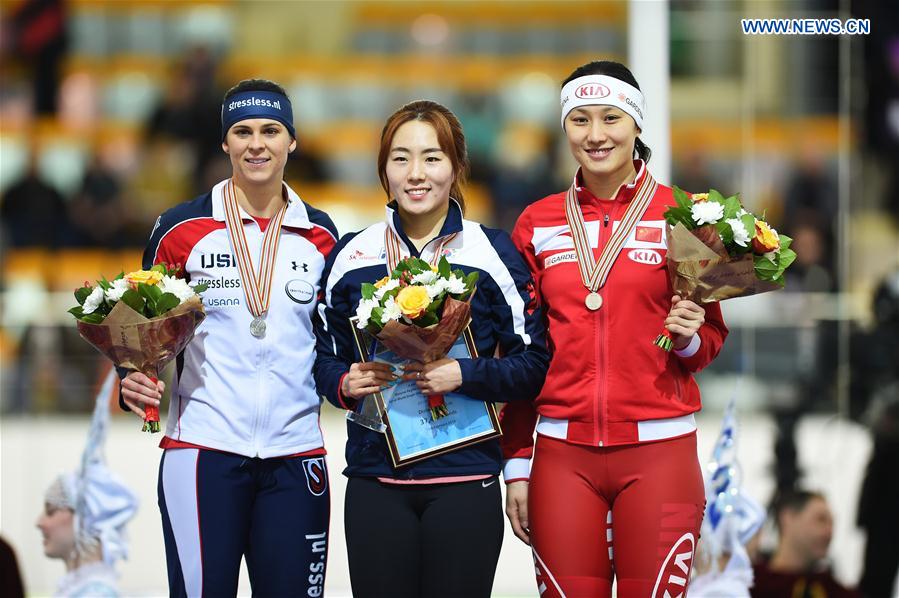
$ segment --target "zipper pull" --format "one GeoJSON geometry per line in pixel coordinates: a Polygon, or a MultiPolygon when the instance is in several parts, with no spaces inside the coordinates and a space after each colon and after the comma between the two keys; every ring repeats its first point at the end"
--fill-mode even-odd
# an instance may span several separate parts
{"type": "Polygon", "coordinates": [[[604,219],[603,221],[604,227],[607,227],[609,223],[609,215],[607,214],[604,215],[604,219]]]}

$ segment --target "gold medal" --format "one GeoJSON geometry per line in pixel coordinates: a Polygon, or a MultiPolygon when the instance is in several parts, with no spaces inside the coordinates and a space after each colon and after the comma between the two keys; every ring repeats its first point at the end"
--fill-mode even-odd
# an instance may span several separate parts
{"type": "Polygon", "coordinates": [[[586,296],[585,300],[585,304],[588,309],[592,311],[599,310],[603,303],[603,298],[596,292],[591,292],[586,296]]]}

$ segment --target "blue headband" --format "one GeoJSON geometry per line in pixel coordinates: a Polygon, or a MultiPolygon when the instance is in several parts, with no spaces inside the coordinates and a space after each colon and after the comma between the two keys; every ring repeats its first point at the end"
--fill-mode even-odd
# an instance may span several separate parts
{"type": "Polygon", "coordinates": [[[292,107],[290,101],[286,96],[279,93],[264,91],[247,91],[238,93],[226,99],[222,106],[221,118],[222,124],[222,140],[226,137],[227,131],[236,123],[243,120],[258,118],[269,118],[284,124],[293,138],[297,138],[293,122],[292,107]]]}

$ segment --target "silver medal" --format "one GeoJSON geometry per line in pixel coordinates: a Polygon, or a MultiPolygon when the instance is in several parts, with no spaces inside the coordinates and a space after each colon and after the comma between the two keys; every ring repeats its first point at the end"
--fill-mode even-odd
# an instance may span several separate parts
{"type": "Polygon", "coordinates": [[[594,291],[588,294],[585,299],[585,304],[588,309],[592,311],[598,310],[602,305],[603,301],[601,295],[600,295],[594,291]]]}
{"type": "Polygon", "coordinates": [[[256,315],[251,322],[250,327],[250,331],[253,336],[257,338],[261,338],[264,337],[266,330],[266,324],[264,320],[260,317],[256,315]]]}

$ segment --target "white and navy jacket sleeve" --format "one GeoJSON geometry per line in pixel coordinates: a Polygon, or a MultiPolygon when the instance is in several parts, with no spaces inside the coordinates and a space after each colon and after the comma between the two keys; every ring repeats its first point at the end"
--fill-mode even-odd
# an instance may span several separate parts
{"type": "Polygon", "coordinates": [[[349,292],[351,288],[347,284],[335,285],[331,276],[336,261],[346,246],[354,238],[355,232],[344,236],[337,244],[326,261],[320,285],[320,297],[314,320],[314,325],[316,336],[316,357],[313,369],[313,374],[318,392],[328,401],[339,408],[352,409],[354,400],[343,396],[340,390],[343,377],[348,373],[351,364],[360,360],[355,344],[354,335],[348,318],[355,314],[358,298],[354,302],[349,292]]]}
{"type": "Polygon", "coordinates": [[[495,254],[483,264],[479,264],[481,272],[475,297],[472,302],[473,312],[472,329],[480,357],[459,360],[463,382],[458,392],[483,401],[506,402],[517,400],[534,400],[541,390],[549,364],[549,356],[545,341],[545,331],[541,314],[537,306],[531,274],[508,234],[504,231],[481,226],[495,254]]]}

